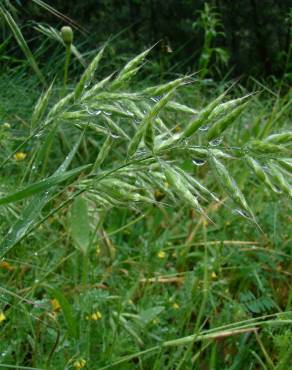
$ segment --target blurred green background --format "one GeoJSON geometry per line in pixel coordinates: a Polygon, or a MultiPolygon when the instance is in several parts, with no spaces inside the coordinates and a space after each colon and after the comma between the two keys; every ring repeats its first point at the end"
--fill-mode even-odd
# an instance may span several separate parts
{"type": "MultiPolygon", "coordinates": [[[[284,77],[289,83],[292,78],[292,65],[290,56],[292,15],[292,0],[216,0],[212,1],[194,0],[87,0],[68,1],[64,0],[56,0],[45,2],[67,16],[78,24],[82,30],[75,32],[75,39],[93,48],[105,41],[111,39],[114,50],[120,54],[130,53],[135,54],[144,48],[160,41],[160,47],[156,49],[156,58],[159,57],[159,72],[187,73],[204,69],[204,58],[208,60],[208,70],[202,72],[203,77],[221,78],[226,77],[240,77],[244,80],[248,76],[259,78],[275,77],[280,78],[284,77]]],[[[14,8],[14,13],[21,25],[24,34],[32,46],[37,47],[36,34],[30,23],[48,24],[57,28],[68,22],[38,6],[31,0],[9,2],[14,8]]],[[[16,55],[20,52],[11,40],[1,51],[12,49],[16,55]]],[[[5,40],[9,35],[9,31],[2,24],[2,36],[5,40]]]]}

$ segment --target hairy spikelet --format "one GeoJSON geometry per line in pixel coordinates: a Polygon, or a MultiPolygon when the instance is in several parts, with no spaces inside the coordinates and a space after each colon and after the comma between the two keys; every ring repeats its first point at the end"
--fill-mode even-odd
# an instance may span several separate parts
{"type": "Polygon", "coordinates": [[[128,146],[127,153],[128,157],[129,157],[133,156],[136,152],[143,138],[145,129],[144,125],[141,124],[135,133],[134,137],[133,137],[128,146]]]}
{"type": "Polygon", "coordinates": [[[276,144],[268,143],[258,140],[254,140],[250,142],[247,147],[252,151],[256,153],[263,154],[281,154],[287,152],[287,149],[284,147],[276,144]]]}
{"type": "Polygon", "coordinates": [[[144,90],[143,89],[143,94],[152,96],[157,97],[158,97],[169,92],[170,91],[174,90],[177,87],[187,82],[188,78],[189,77],[182,77],[184,78],[179,78],[173,81],[169,82],[165,84],[160,85],[148,88],[144,90]]]}
{"type": "Polygon", "coordinates": [[[282,158],[284,159],[279,159],[277,160],[277,164],[282,168],[291,174],[292,174],[292,160],[288,158],[282,158]]]}
{"type": "Polygon", "coordinates": [[[130,140],[130,138],[126,132],[108,116],[106,115],[104,115],[105,120],[109,128],[116,136],[126,138],[124,139],[130,140]]]}
{"type": "Polygon", "coordinates": [[[118,88],[126,81],[130,80],[139,70],[141,66],[141,64],[152,48],[149,48],[128,62],[121,71],[112,83],[110,88],[114,89],[118,88]]]}
{"type": "Polygon", "coordinates": [[[159,113],[171,98],[173,94],[174,89],[163,96],[148,112],[145,116],[140,126],[136,132],[132,140],[129,145],[128,152],[128,156],[134,155],[143,137],[144,137],[144,141],[146,146],[152,151],[154,144],[154,133],[153,124],[156,118],[159,113]]]}
{"type": "Polygon", "coordinates": [[[93,171],[97,170],[102,164],[107,157],[112,146],[113,140],[111,136],[108,136],[100,149],[100,150],[97,157],[93,167],[93,171]]]}
{"type": "Polygon", "coordinates": [[[199,112],[198,116],[193,120],[189,123],[183,132],[183,137],[189,137],[193,135],[200,127],[207,124],[208,122],[209,117],[211,113],[220,103],[224,98],[226,94],[226,92],[224,92],[207,106],[206,108],[199,112]]]}
{"type": "Polygon", "coordinates": [[[224,113],[225,114],[237,107],[242,105],[243,102],[253,94],[249,94],[243,97],[231,100],[228,101],[220,104],[214,109],[210,115],[210,119],[214,119],[224,113]]]}
{"type": "Polygon", "coordinates": [[[176,170],[180,175],[186,179],[188,183],[192,190],[193,190],[193,192],[195,188],[199,195],[204,195],[211,198],[217,202],[219,202],[220,201],[218,197],[204,186],[194,177],[190,175],[186,172],[179,168],[176,168],[176,170]]]}
{"type": "Polygon", "coordinates": [[[84,72],[76,86],[74,92],[74,100],[78,100],[82,94],[85,88],[88,87],[92,80],[95,72],[102,57],[104,52],[104,48],[102,48],[89,65],[84,72]]]}
{"type": "Polygon", "coordinates": [[[263,140],[265,143],[278,144],[292,144],[292,133],[291,131],[289,132],[285,132],[277,134],[274,134],[269,136],[263,140]]]}
{"type": "Polygon", "coordinates": [[[51,120],[51,119],[55,118],[60,114],[64,112],[66,106],[73,101],[74,95],[74,93],[70,93],[61,99],[52,107],[47,116],[47,121],[51,120]]]}
{"type": "Polygon", "coordinates": [[[222,187],[238,206],[243,210],[248,212],[249,216],[253,216],[251,217],[254,218],[252,212],[249,207],[243,194],[239,188],[237,184],[226,168],[223,163],[218,160],[215,156],[210,156],[210,161],[217,174],[217,176],[222,186],[222,187]]]}
{"type": "Polygon", "coordinates": [[[163,163],[163,167],[166,180],[178,195],[180,197],[187,202],[190,206],[195,208],[199,213],[204,214],[204,212],[197,199],[192,193],[189,189],[189,188],[185,180],[178,172],[168,165],[163,163]]]}
{"type": "Polygon", "coordinates": [[[267,173],[264,168],[260,165],[258,161],[249,156],[246,156],[246,160],[248,164],[255,174],[257,178],[275,192],[278,193],[277,189],[273,184],[270,179],[267,173]]]}
{"type": "Polygon", "coordinates": [[[274,161],[270,161],[269,165],[268,163],[269,172],[276,185],[282,192],[291,198],[292,198],[292,188],[281,172],[277,167],[274,161]]]}
{"type": "Polygon", "coordinates": [[[245,103],[235,108],[230,112],[214,123],[210,129],[208,131],[207,135],[207,139],[210,141],[220,136],[236,119],[244,110],[246,107],[247,103],[245,103]]]}
{"type": "Polygon", "coordinates": [[[46,110],[52,91],[53,83],[52,83],[47,90],[38,100],[36,104],[32,115],[31,122],[31,127],[32,129],[36,127],[41,121],[42,120],[46,110]]]}
{"type": "Polygon", "coordinates": [[[98,93],[109,83],[112,78],[113,74],[111,74],[95,84],[89,89],[85,91],[80,100],[81,100],[82,103],[86,103],[89,100],[95,98],[98,93]]]}
{"type": "Polygon", "coordinates": [[[173,101],[171,101],[167,103],[166,108],[167,109],[175,112],[179,112],[186,113],[194,115],[198,114],[198,111],[191,108],[183,104],[178,103],[173,101]]]}

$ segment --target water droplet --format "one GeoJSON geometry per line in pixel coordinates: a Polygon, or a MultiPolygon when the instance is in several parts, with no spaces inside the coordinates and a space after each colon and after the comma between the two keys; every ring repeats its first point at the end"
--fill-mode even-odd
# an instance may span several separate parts
{"type": "Polygon", "coordinates": [[[102,113],[101,110],[95,110],[91,109],[86,106],[85,107],[85,108],[88,114],[91,115],[96,116],[102,113]]]}
{"type": "Polygon", "coordinates": [[[206,162],[206,160],[199,159],[195,158],[197,159],[193,159],[192,162],[193,164],[197,166],[201,166],[205,164],[206,162]]]}
{"type": "Polygon", "coordinates": [[[220,145],[222,143],[223,139],[222,136],[221,138],[217,138],[209,142],[209,145],[214,147],[220,145]]]}
{"type": "Polygon", "coordinates": [[[113,139],[117,139],[122,137],[118,135],[111,132],[109,132],[109,134],[113,139]]]}
{"type": "Polygon", "coordinates": [[[133,113],[128,110],[126,112],[129,116],[133,117],[135,115],[133,113]]]}
{"type": "Polygon", "coordinates": [[[36,252],[35,251],[34,256],[38,256],[38,252],[36,252]]]}
{"type": "Polygon", "coordinates": [[[207,131],[209,129],[209,125],[204,125],[200,127],[199,130],[202,131],[207,131]]]}
{"type": "Polygon", "coordinates": [[[161,96],[155,96],[157,97],[152,97],[151,100],[157,103],[158,102],[161,100],[161,96]]]}
{"type": "Polygon", "coordinates": [[[103,113],[108,116],[111,116],[112,114],[113,113],[109,112],[104,111],[103,113]]]}
{"type": "Polygon", "coordinates": [[[250,216],[247,211],[241,210],[243,209],[237,208],[239,209],[235,209],[231,212],[234,214],[239,215],[245,218],[250,219],[250,216]]]}
{"type": "Polygon", "coordinates": [[[33,137],[37,138],[41,138],[43,136],[43,132],[39,132],[33,137]]]}
{"type": "Polygon", "coordinates": [[[276,193],[281,194],[283,192],[282,189],[280,189],[277,185],[273,184],[273,189],[276,193]]]}

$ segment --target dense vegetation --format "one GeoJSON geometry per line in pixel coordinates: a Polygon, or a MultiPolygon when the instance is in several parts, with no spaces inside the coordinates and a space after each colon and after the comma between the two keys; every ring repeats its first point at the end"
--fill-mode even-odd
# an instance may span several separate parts
{"type": "MultiPolygon", "coordinates": [[[[142,0],[125,1],[121,0],[100,0],[74,1],[74,6],[71,1],[61,0],[55,0],[46,2],[78,23],[79,30],[76,35],[82,43],[86,42],[90,49],[112,37],[111,47],[119,54],[135,54],[147,45],[151,46],[159,40],[163,40],[159,47],[154,50],[155,60],[164,66],[164,73],[174,72],[179,73],[185,73],[190,70],[199,71],[199,59],[208,37],[211,46],[215,52],[212,56],[212,67],[209,71],[209,75],[214,75],[218,78],[227,76],[238,77],[252,76],[259,78],[270,76],[282,77],[284,73],[291,83],[292,64],[287,63],[287,58],[291,53],[291,0],[212,0],[207,1],[201,0],[142,0]],[[217,22],[214,22],[213,14],[217,14],[217,22]]],[[[60,26],[60,18],[37,5],[41,0],[22,0],[14,3],[15,8],[19,10],[18,16],[19,22],[26,26],[23,31],[29,40],[34,44],[35,32],[29,25],[32,19],[37,22],[56,27],[60,26]]],[[[42,62],[47,62],[45,57],[42,62]]]]}
{"type": "MultiPolygon", "coordinates": [[[[263,369],[290,370],[292,354],[292,287],[291,176],[292,170],[291,91],[283,72],[289,70],[280,63],[281,77],[272,85],[256,81],[248,87],[228,79],[216,82],[207,78],[215,75],[212,59],[217,52],[224,68],[224,48],[217,48],[205,38],[203,49],[196,61],[199,71],[196,75],[175,75],[156,55],[159,44],[131,58],[116,54],[117,49],[109,42],[87,53],[80,53],[86,46],[74,40],[71,28],[59,30],[38,24],[37,29],[43,34],[27,44],[9,6],[3,1],[0,8],[6,29],[12,36],[3,43],[0,88],[0,339],[0,367],[7,369],[203,369],[230,370],[263,369]],[[20,48],[15,50],[6,48],[13,36],[20,48]],[[46,66],[38,62],[50,54],[46,66]]],[[[211,26],[222,22],[214,9],[207,5],[197,19],[200,24],[209,13],[212,21],[202,26],[206,36],[211,26]]],[[[77,2],[75,13],[84,8],[77,2]]],[[[145,4],[132,2],[142,9],[145,4]]],[[[192,2],[182,1],[182,8],[192,2]]],[[[41,11],[34,4],[34,13],[41,11]]]]}

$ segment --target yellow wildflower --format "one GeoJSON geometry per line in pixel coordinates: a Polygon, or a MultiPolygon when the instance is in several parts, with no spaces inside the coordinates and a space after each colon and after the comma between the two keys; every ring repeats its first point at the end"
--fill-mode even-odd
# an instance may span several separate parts
{"type": "Polygon", "coordinates": [[[101,319],[102,317],[102,315],[100,311],[97,311],[95,312],[88,317],[86,318],[89,320],[97,321],[101,319]]]}
{"type": "Polygon", "coordinates": [[[214,279],[218,278],[217,277],[217,275],[214,271],[211,273],[211,277],[214,279]]]}
{"type": "Polygon", "coordinates": [[[162,250],[161,250],[157,253],[157,257],[161,259],[164,259],[166,257],[166,253],[162,250]]]}
{"type": "Polygon", "coordinates": [[[96,255],[100,255],[101,251],[101,249],[99,245],[97,245],[96,248],[96,255]]]}
{"type": "Polygon", "coordinates": [[[85,367],[86,365],[86,360],[82,358],[74,362],[73,366],[77,369],[81,369],[85,367]]]}
{"type": "Polygon", "coordinates": [[[6,317],[2,311],[0,311],[0,324],[7,319],[6,318],[6,317]]]}
{"type": "Polygon", "coordinates": [[[175,302],[176,303],[173,303],[172,307],[175,309],[179,309],[180,307],[180,305],[179,304],[175,302]]]}
{"type": "Polygon", "coordinates": [[[59,302],[56,298],[55,298],[51,300],[51,304],[54,312],[59,312],[61,310],[61,306],[59,302]]]}
{"type": "Polygon", "coordinates": [[[13,155],[15,156],[13,156],[16,161],[20,161],[24,160],[27,156],[27,154],[23,152],[18,152],[13,155]]]}

